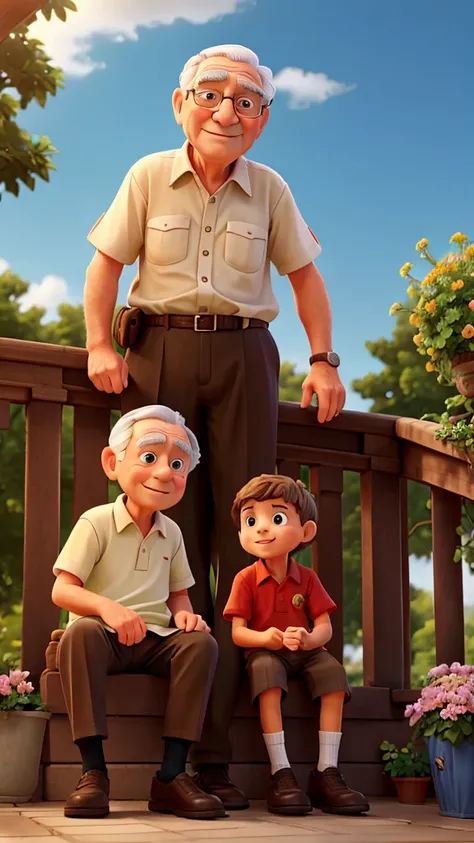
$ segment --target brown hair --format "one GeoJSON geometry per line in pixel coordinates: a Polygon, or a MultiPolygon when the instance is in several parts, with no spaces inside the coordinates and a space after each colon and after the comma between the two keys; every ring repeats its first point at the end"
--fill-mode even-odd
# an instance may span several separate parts
{"type": "MultiPolygon", "coordinates": [[[[237,493],[232,506],[231,515],[236,526],[240,529],[240,514],[242,509],[249,500],[262,501],[272,499],[282,498],[285,502],[293,505],[300,518],[302,526],[308,521],[313,521],[317,524],[318,516],[316,502],[301,480],[294,480],[288,476],[263,474],[252,479],[237,493]]],[[[303,542],[290,552],[294,553],[310,545],[312,542],[303,542]]]]}

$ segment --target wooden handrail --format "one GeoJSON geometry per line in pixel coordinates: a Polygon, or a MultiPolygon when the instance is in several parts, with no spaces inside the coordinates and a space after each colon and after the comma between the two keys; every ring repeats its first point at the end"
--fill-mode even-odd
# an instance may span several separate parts
{"type": "Polygon", "coordinates": [[[4,40],[17,26],[46,5],[47,0],[2,0],[0,11],[0,42],[4,40]]]}

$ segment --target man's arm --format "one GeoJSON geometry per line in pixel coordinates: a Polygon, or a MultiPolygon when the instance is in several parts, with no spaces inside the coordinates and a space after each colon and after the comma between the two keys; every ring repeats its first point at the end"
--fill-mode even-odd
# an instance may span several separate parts
{"type": "MultiPolygon", "coordinates": [[[[310,263],[288,275],[293,291],[297,313],[308,337],[312,354],[332,350],[331,333],[332,323],[330,303],[324,282],[314,263],[310,263]]],[[[345,402],[345,391],[336,368],[325,362],[317,362],[312,365],[309,373],[302,386],[303,393],[301,406],[306,408],[310,405],[313,393],[316,393],[318,401],[318,422],[329,421],[342,410],[345,402]]]]}
{"type": "Polygon", "coordinates": [[[167,601],[167,605],[174,618],[177,628],[186,632],[195,631],[203,631],[210,632],[210,628],[202,618],[201,616],[194,613],[187,589],[184,589],[179,591],[170,593],[169,597],[167,601]]]}
{"type": "Polygon", "coordinates": [[[119,353],[115,351],[112,341],[112,320],[118,292],[118,284],[123,268],[123,264],[97,250],[87,270],[84,292],[84,308],[87,338],[86,342],[88,353],[88,375],[98,390],[119,393],[127,386],[128,366],[119,353]]]}
{"type": "Polygon", "coordinates": [[[67,611],[83,617],[93,616],[102,618],[105,624],[117,632],[119,642],[128,646],[138,643],[147,635],[146,625],[141,617],[134,611],[108,598],[85,589],[80,578],[67,571],[60,571],[57,577],[52,590],[52,600],[54,604],[67,611]]]}

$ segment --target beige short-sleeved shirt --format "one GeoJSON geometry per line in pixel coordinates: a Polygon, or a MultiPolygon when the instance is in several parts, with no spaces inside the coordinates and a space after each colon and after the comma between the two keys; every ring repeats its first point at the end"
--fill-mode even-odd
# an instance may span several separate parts
{"type": "Polygon", "coordinates": [[[140,307],[145,313],[168,313],[185,314],[210,313],[260,318],[271,322],[277,315],[279,308],[271,287],[270,263],[274,264],[280,275],[286,275],[310,263],[320,254],[321,248],[301,216],[287,184],[276,172],[263,165],[239,157],[227,182],[211,197],[203,186],[189,161],[187,141],[181,149],[153,154],[140,159],[129,171],[108,211],[100,218],[87,237],[94,247],[122,264],[132,265],[139,257],[139,268],[128,295],[128,305],[140,307]]]}
{"type": "MultiPolygon", "coordinates": [[[[125,495],[120,495],[114,503],[96,507],[87,511],[78,519],[53,568],[53,573],[57,576],[60,571],[70,572],[80,579],[86,589],[109,598],[133,610],[142,617],[148,629],[160,635],[168,635],[176,632],[176,628],[169,628],[171,613],[166,604],[170,593],[191,587],[195,582],[188,563],[181,530],[176,523],[161,513],[157,512],[150,532],[144,537],[125,506],[125,495]]],[[[70,613],[69,624],[78,619],[77,615],[70,613]]]]}

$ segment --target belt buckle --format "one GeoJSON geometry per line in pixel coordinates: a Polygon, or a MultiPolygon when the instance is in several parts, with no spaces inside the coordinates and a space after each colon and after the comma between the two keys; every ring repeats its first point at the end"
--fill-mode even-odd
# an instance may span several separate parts
{"type": "Polygon", "coordinates": [[[213,327],[208,329],[199,327],[199,321],[201,318],[208,317],[212,314],[196,314],[194,317],[194,331],[199,332],[215,332],[217,329],[217,314],[213,314],[213,327]]]}

